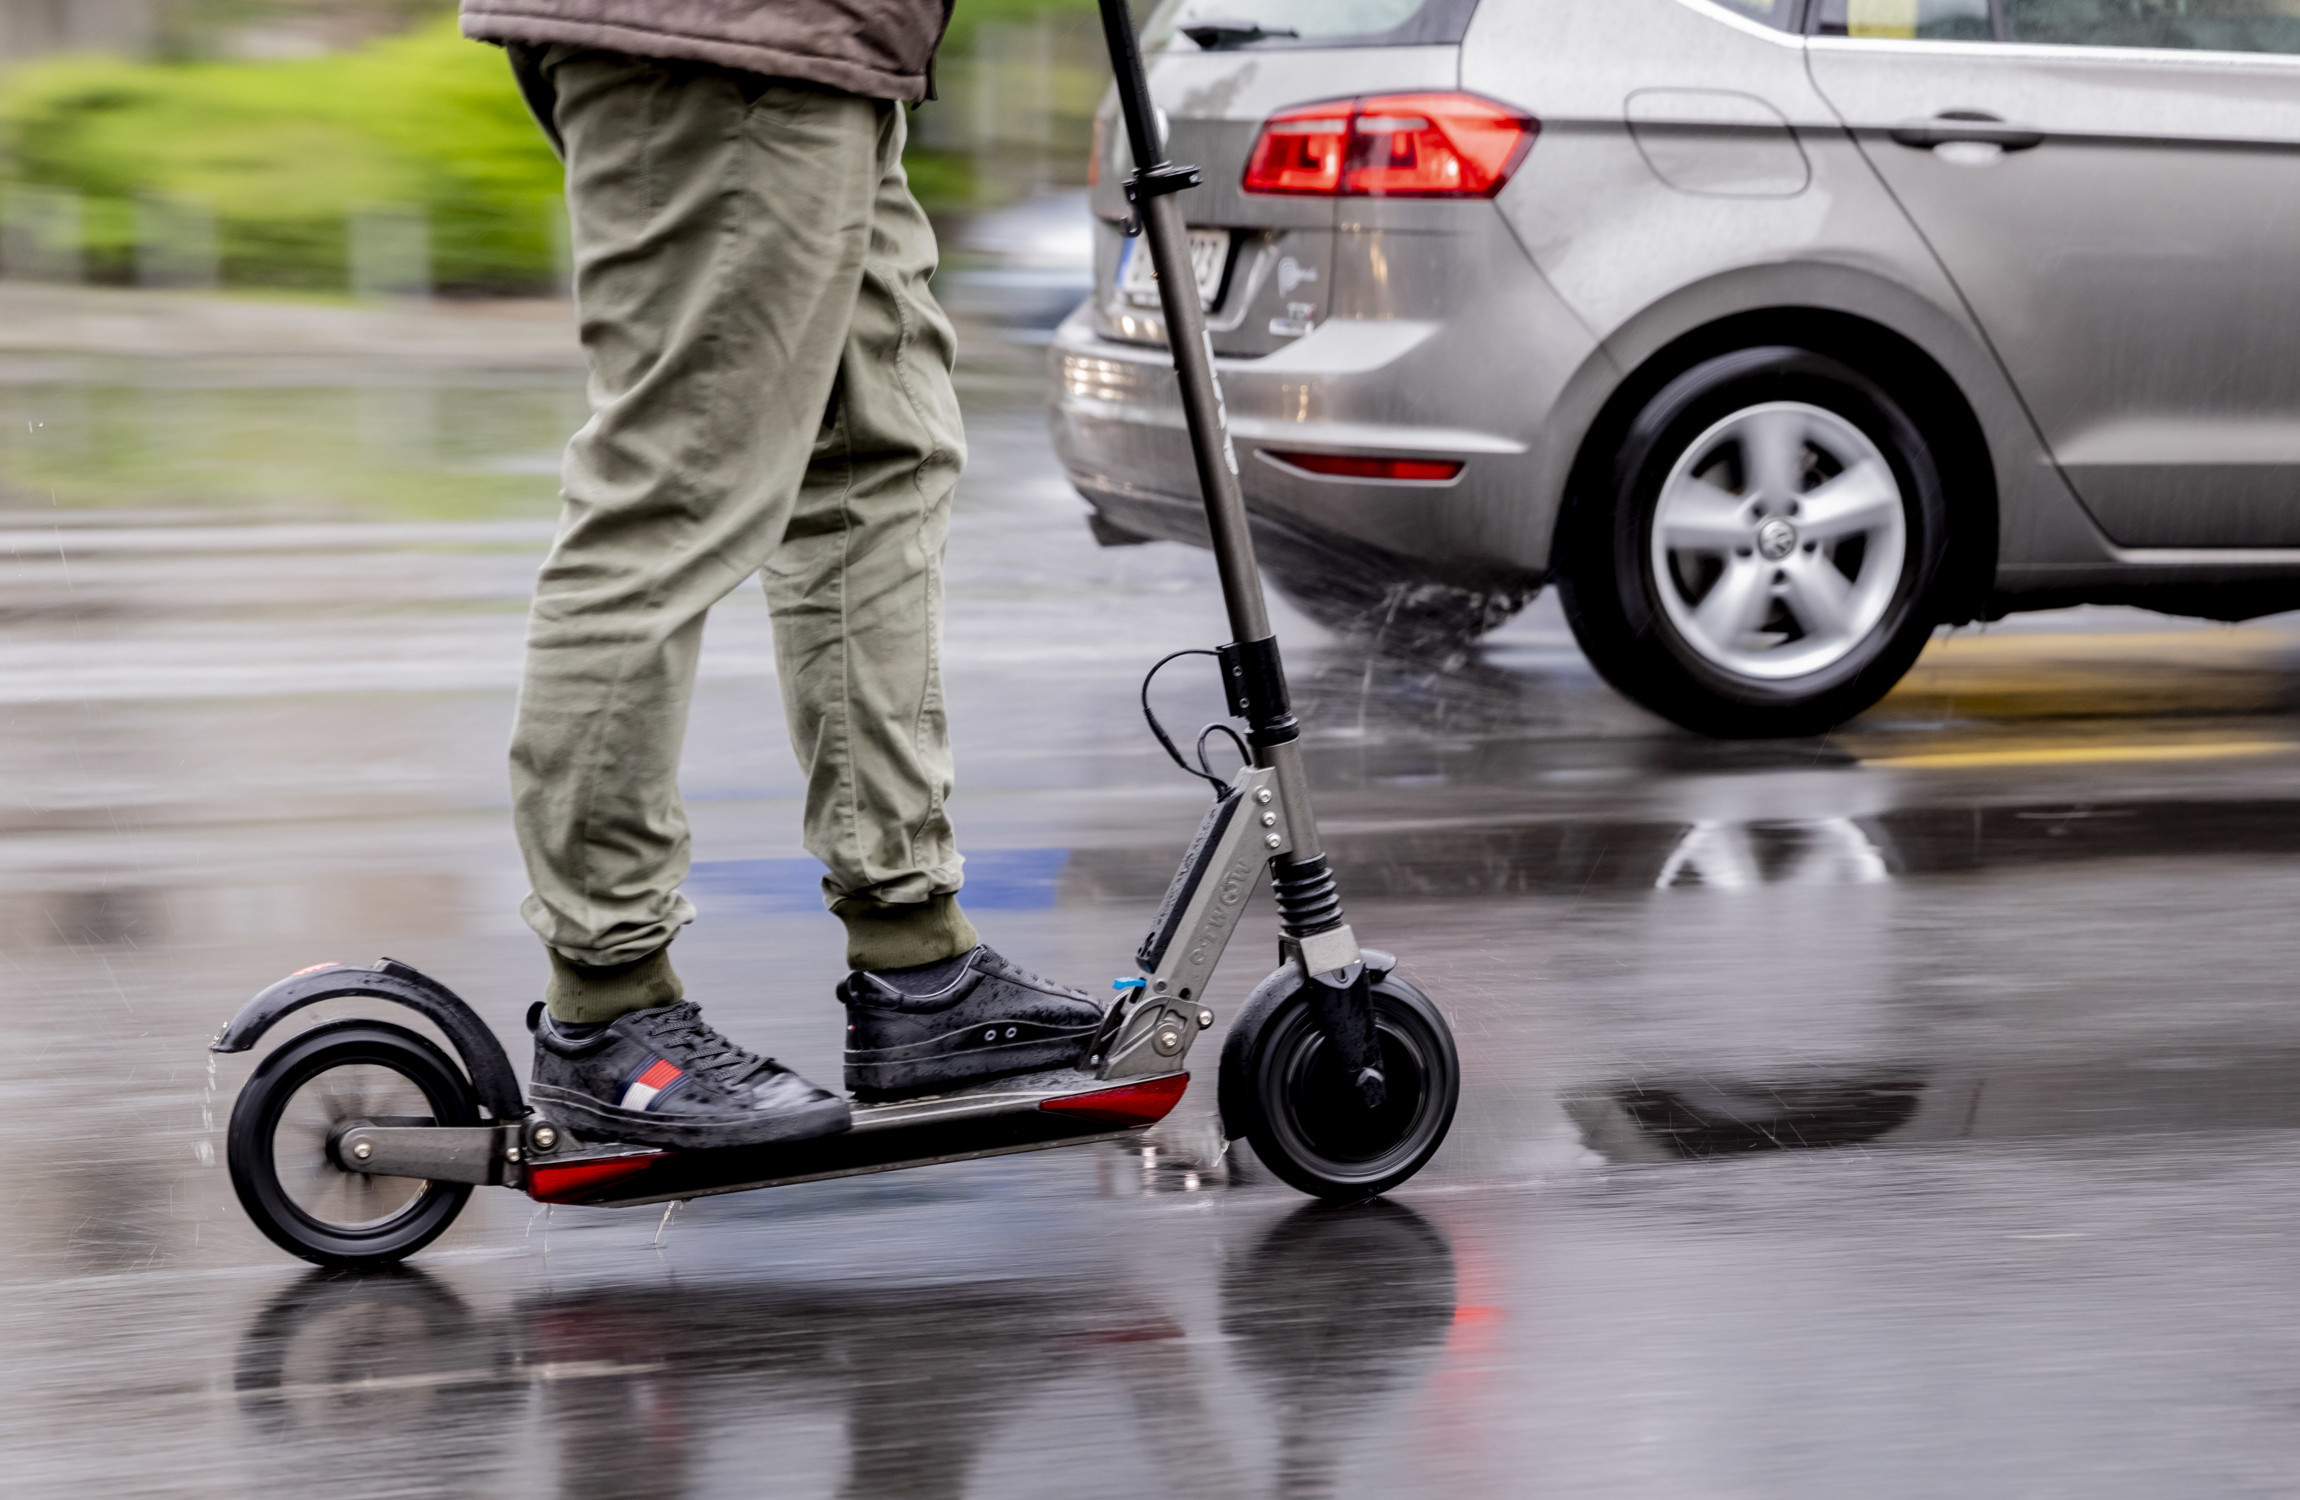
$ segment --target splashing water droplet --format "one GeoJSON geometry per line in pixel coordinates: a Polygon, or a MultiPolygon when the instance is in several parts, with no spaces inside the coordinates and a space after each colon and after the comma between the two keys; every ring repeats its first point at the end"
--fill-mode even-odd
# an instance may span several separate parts
{"type": "Polygon", "coordinates": [[[213,1166],[216,1159],[216,1151],[212,1138],[216,1130],[214,1107],[217,1090],[217,1055],[211,1052],[207,1059],[206,1078],[201,1111],[201,1127],[204,1138],[197,1143],[195,1155],[202,1166],[213,1166]]]}

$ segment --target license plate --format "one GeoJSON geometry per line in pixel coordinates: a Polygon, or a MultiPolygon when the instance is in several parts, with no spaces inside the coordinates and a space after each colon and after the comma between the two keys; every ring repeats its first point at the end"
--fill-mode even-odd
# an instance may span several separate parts
{"type": "MultiPolygon", "coordinates": [[[[1229,254],[1232,233],[1226,229],[1195,229],[1188,231],[1191,257],[1201,307],[1211,307],[1219,294],[1229,254]]],[[[1118,281],[1121,294],[1131,304],[1156,308],[1160,299],[1150,253],[1145,238],[1138,236],[1125,240],[1118,281]]]]}

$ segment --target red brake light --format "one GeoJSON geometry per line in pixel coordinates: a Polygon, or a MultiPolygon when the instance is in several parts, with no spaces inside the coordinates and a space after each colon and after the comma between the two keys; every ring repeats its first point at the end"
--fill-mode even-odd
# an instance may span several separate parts
{"type": "Polygon", "coordinates": [[[1324,476],[1414,482],[1442,482],[1452,480],[1462,472],[1464,465],[1460,461],[1374,457],[1271,450],[1265,450],[1266,456],[1284,465],[1324,476]]]}
{"type": "Polygon", "coordinates": [[[1333,195],[1340,190],[1355,101],[1343,100],[1299,107],[1273,115],[1265,123],[1252,151],[1243,184],[1246,191],[1279,194],[1333,195]]]}
{"type": "Polygon", "coordinates": [[[1248,192],[1356,196],[1475,197],[1495,194],[1523,159],[1538,131],[1538,121],[1476,95],[1449,92],[1381,95],[1309,105],[1276,113],[1266,121],[1248,163],[1242,187],[1248,192]]]}
{"type": "Polygon", "coordinates": [[[1373,96],[1362,101],[1352,129],[1352,148],[1344,183],[1345,193],[1375,195],[1487,196],[1498,190],[1528,150],[1538,127],[1536,122],[1479,97],[1456,93],[1373,96]]]}

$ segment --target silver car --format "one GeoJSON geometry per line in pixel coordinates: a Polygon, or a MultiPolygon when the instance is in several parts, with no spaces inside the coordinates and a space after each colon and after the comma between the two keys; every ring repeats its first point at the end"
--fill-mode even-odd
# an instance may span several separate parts
{"type": "MultiPolygon", "coordinates": [[[[1936,625],[2091,600],[2232,620],[2300,603],[2300,0],[1168,0],[1147,24],[1151,74],[1176,159],[1202,167],[1206,184],[1187,195],[1197,273],[1267,572],[1315,617],[1346,628],[1461,640],[1497,624],[1554,578],[1582,648],[1617,688],[1682,725],[1730,737],[1814,733],[1868,707],[1905,672],[1936,625]]],[[[1097,289],[1053,340],[1055,443],[1105,542],[1204,536],[1146,254],[1126,233],[1124,132],[1105,126],[1095,156],[1097,289]]]]}

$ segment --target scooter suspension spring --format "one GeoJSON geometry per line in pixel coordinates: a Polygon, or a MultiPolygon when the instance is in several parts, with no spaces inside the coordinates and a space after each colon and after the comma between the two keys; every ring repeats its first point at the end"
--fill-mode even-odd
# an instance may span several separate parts
{"type": "Polygon", "coordinates": [[[1330,930],[1342,923],[1342,906],[1336,880],[1323,853],[1300,863],[1273,861],[1273,891],[1284,931],[1291,936],[1306,937],[1330,930]]]}

